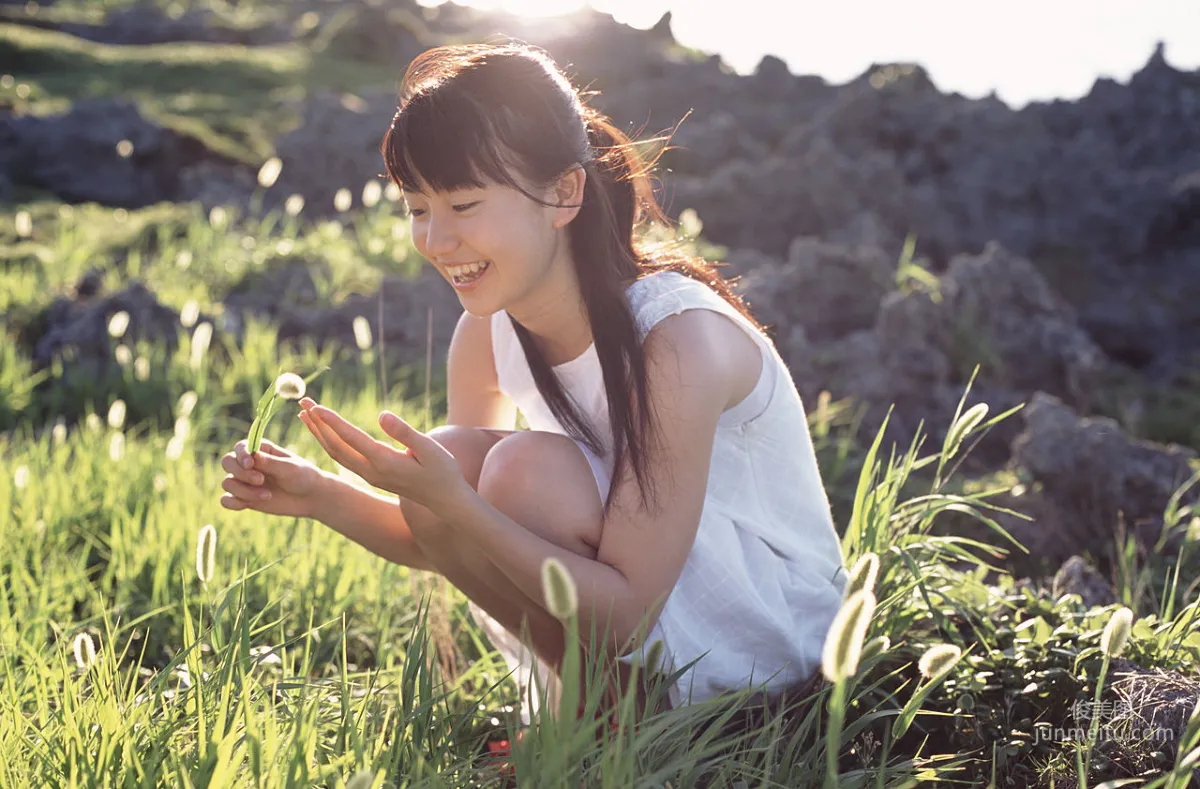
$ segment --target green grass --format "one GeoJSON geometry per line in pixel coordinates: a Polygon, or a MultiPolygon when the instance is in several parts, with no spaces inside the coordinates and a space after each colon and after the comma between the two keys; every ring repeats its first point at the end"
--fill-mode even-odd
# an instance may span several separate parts
{"type": "MultiPolygon", "coordinates": [[[[279,342],[276,326],[251,321],[240,344],[217,338],[205,354],[193,354],[191,327],[178,326],[175,347],[130,342],[130,362],[103,376],[78,374],[68,357],[39,370],[30,359],[44,309],[94,268],[111,292],[136,279],[175,311],[190,303],[219,320],[223,298],[236,289],[256,287],[278,267],[301,264],[313,272],[320,306],[376,290],[385,274],[413,275],[420,264],[398,212],[388,201],[329,220],[271,214],[205,213],[193,205],[159,205],[133,211],[29,199],[0,208],[0,610],[0,786],[347,786],[478,786],[498,783],[477,768],[475,753],[494,713],[518,701],[501,660],[469,618],[465,598],[438,578],[386,563],[317,522],[221,509],[219,457],[248,432],[257,398],[281,368],[305,375],[328,364],[311,391],[358,424],[370,424],[385,406],[426,430],[445,420],[445,372],[389,365],[382,381],[374,349],[279,342]],[[196,540],[207,523],[217,532],[214,568],[206,584],[198,577],[196,540]],[[96,661],[76,663],[83,636],[95,646],[96,661]],[[106,418],[117,399],[125,405],[125,422],[111,427],[106,418]]],[[[548,720],[517,747],[513,759],[522,786],[683,787],[914,786],[941,780],[993,786],[1089,785],[1141,772],[1153,786],[1183,786],[1184,771],[1169,772],[1200,744],[1200,732],[1183,733],[1160,758],[1147,748],[1108,742],[1083,752],[1076,743],[1038,739],[1047,725],[1072,725],[1072,704],[1112,696],[1113,678],[1099,640],[1116,607],[1088,610],[1073,595],[1057,600],[1018,589],[1003,568],[1008,542],[991,521],[993,491],[1017,484],[1010,474],[985,483],[946,476],[983,422],[935,449],[858,444],[859,408],[824,396],[808,406],[813,437],[849,567],[870,553],[879,558],[874,609],[863,638],[871,646],[854,671],[787,715],[768,713],[739,726],[736,707],[749,693],[661,714],[602,737],[599,723],[548,720]],[[943,674],[924,679],[916,662],[940,643],[958,647],[963,656],[943,674]],[[978,542],[942,533],[938,525],[950,517],[976,520],[990,540],[978,542]]],[[[338,60],[303,43],[253,50],[207,45],[130,48],[91,44],[57,33],[0,23],[0,57],[21,77],[0,98],[19,112],[59,112],[82,95],[132,96],[148,115],[202,138],[213,149],[257,167],[290,122],[284,101],[320,87],[354,89],[395,79],[389,72],[338,60]]],[[[1119,537],[1121,599],[1137,616],[1122,656],[1142,666],[1196,676],[1200,659],[1195,511],[1177,506],[1167,513],[1168,530],[1193,529],[1180,554],[1144,556],[1119,537]]],[[[336,472],[287,403],[266,436],[336,472]]],[[[230,24],[255,24],[287,12],[270,3],[177,3],[216,9],[230,24]]],[[[66,0],[42,12],[64,20],[99,19],[100,5],[66,0]]],[[[609,680],[588,664],[586,703],[596,707],[609,680]]],[[[705,255],[721,255],[693,225],[686,242],[705,255]]],[[[928,284],[908,269],[905,284],[928,284]]]]}

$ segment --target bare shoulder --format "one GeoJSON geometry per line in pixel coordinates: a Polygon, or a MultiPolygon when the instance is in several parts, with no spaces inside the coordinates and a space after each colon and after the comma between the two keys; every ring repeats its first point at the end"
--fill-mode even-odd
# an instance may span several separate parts
{"type": "Polygon", "coordinates": [[[515,417],[514,406],[500,391],[492,346],[491,316],[479,317],[464,310],[460,317],[451,340],[447,363],[448,371],[448,412],[447,423],[506,429],[511,428],[515,417]]]}
{"type": "Polygon", "coordinates": [[[757,345],[744,329],[727,316],[712,309],[689,309],[663,319],[654,326],[647,338],[659,335],[659,341],[686,351],[698,370],[705,371],[708,384],[722,389],[728,394],[725,410],[739,403],[754,389],[762,370],[762,355],[757,345]]]}

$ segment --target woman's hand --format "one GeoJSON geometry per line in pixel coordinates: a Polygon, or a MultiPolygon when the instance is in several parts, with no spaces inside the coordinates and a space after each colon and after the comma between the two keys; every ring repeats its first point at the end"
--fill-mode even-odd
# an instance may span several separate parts
{"type": "Polygon", "coordinates": [[[312,463],[264,439],[258,452],[251,455],[244,440],[237,443],[233,451],[222,457],[221,466],[228,474],[221,483],[226,493],[219,501],[225,508],[236,511],[251,509],[269,514],[300,517],[313,517],[323,483],[328,477],[312,463]]]}
{"type": "Polygon", "coordinates": [[[442,514],[471,489],[453,455],[435,440],[417,430],[389,410],[380,414],[379,423],[384,432],[406,448],[400,451],[373,437],[344,419],[333,410],[316,404],[310,397],[300,400],[302,410],[300,417],[313,433],[331,458],[372,485],[424,506],[436,514],[442,514]]]}

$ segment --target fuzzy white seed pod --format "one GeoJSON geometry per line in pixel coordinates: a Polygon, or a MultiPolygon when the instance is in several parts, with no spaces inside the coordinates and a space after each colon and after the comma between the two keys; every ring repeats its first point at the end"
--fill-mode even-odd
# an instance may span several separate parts
{"type": "Polygon", "coordinates": [[[127,311],[122,310],[115,313],[110,317],[108,324],[108,333],[114,338],[119,338],[123,337],[129,325],[130,317],[127,311]]]}
{"type": "Polygon", "coordinates": [[[196,392],[190,390],[183,393],[179,399],[177,407],[177,416],[181,418],[186,418],[190,416],[198,401],[198,396],[196,392]]]}
{"type": "Polygon", "coordinates": [[[377,776],[376,772],[369,770],[361,770],[349,779],[346,784],[346,789],[372,789],[375,784],[377,776]]]}
{"type": "Polygon", "coordinates": [[[277,157],[272,157],[261,166],[257,176],[259,185],[264,189],[268,189],[275,184],[282,170],[282,161],[277,157]]]}
{"type": "Polygon", "coordinates": [[[1105,627],[1101,637],[1101,651],[1109,657],[1115,657],[1123,650],[1130,636],[1133,613],[1128,607],[1121,607],[1111,617],[1105,627]]]}
{"type": "Polygon", "coordinates": [[[178,255],[176,259],[176,266],[181,270],[187,270],[193,261],[194,257],[190,250],[182,250],[178,255]]]}
{"type": "Polygon", "coordinates": [[[886,635],[881,635],[873,638],[864,645],[861,655],[860,661],[866,661],[874,657],[887,651],[891,646],[889,637],[886,635]]]}
{"type": "Polygon", "coordinates": [[[15,488],[20,489],[26,488],[29,482],[30,474],[28,467],[24,465],[15,468],[13,482],[15,488]]]}
{"type": "Polygon", "coordinates": [[[382,196],[382,187],[378,180],[372,179],[365,183],[362,193],[361,200],[364,207],[371,208],[378,204],[382,196]]]}
{"type": "Polygon", "coordinates": [[[337,190],[334,199],[334,208],[339,212],[345,212],[351,209],[352,203],[352,196],[350,190],[344,187],[337,190]]]}
{"type": "Polygon", "coordinates": [[[223,206],[214,206],[209,213],[209,221],[212,228],[216,230],[220,230],[224,229],[228,221],[228,212],[223,206]]]}
{"type": "Polygon", "coordinates": [[[60,445],[66,442],[68,432],[65,421],[60,417],[56,422],[52,429],[52,440],[55,445],[60,445]]]}
{"type": "Polygon", "coordinates": [[[96,661],[96,652],[94,643],[91,637],[86,633],[79,633],[75,638],[73,642],[73,651],[75,661],[78,667],[85,670],[91,667],[96,661]]]}
{"type": "Polygon", "coordinates": [[[129,139],[121,139],[116,146],[116,151],[119,157],[124,158],[129,158],[134,153],[134,145],[129,139]]]}
{"type": "Polygon", "coordinates": [[[958,646],[950,644],[938,644],[928,649],[919,660],[918,666],[921,674],[927,678],[933,678],[952,668],[958,661],[961,656],[961,650],[958,646]]]}
{"type": "Polygon", "coordinates": [[[110,460],[114,463],[118,463],[124,458],[125,450],[125,437],[123,433],[117,432],[112,434],[109,445],[109,454],[110,460]]]}
{"type": "Polygon", "coordinates": [[[215,527],[211,524],[207,524],[198,532],[198,539],[196,559],[197,574],[202,584],[207,584],[212,577],[214,568],[217,537],[215,527]]]}
{"type": "Polygon", "coordinates": [[[211,342],[213,334],[213,323],[205,321],[197,325],[193,332],[190,353],[190,364],[192,369],[199,369],[211,342]]]}
{"type": "Polygon", "coordinates": [[[179,460],[183,453],[186,439],[176,433],[168,442],[166,448],[166,458],[171,461],[179,460]]]}
{"type": "Polygon", "coordinates": [[[360,315],[353,318],[353,330],[358,348],[362,351],[370,349],[373,339],[370,323],[365,317],[360,315]]]}
{"type": "Polygon", "coordinates": [[[846,598],[836,615],[826,636],[822,657],[822,670],[826,678],[834,683],[854,675],[857,671],[862,651],[863,642],[876,606],[876,598],[871,590],[863,589],[846,598]]]}
{"type": "Polygon", "coordinates": [[[183,306],[180,313],[180,324],[185,328],[192,328],[196,323],[199,317],[199,306],[196,300],[189,300],[183,306]]]}
{"type": "Polygon", "coordinates": [[[389,202],[398,202],[402,196],[402,190],[393,182],[389,182],[384,190],[384,195],[389,202]]]}
{"type": "Polygon", "coordinates": [[[108,425],[115,430],[121,430],[124,426],[126,415],[126,404],[122,399],[116,399],[110,406],[107,416],[108,425]]]}
{"type": "Polygon", "coordinates": [[[15,221],[15,227],[18,237],[23,238],[27,238],[32,235],[33,227],[32,219],[30,213],[26,211],[21,211],[16,214],[15,221]]]}
{"type": "Polygon", "coordinates": [[[87,415],[85,419],[85,426],[89,432],[94,432],[99,431],[102,425],[102,421],[98,415],[90,412],[87,415]]]}
{"type": "Polygon", "coordinates": [[[292,400],[297,400],[301,398],[305,395],[306,387],[304,380],[299,376],[294,373],[285,372],[278,377],[275,384],[275,391],[276,395],[282,398],[292,400]]]}
{"type": "Polygon", "coordinates": [[[298,194],[292,194],[285,200],[284,209],[286,214],[293,217],[298,216],[303,209],[305,202],[304,196],[298,194]]]}
{"type": "Polygon", "coordinates": [[[862,589],[874,590],[880,564],[878,556],[873,553],[865,553],[855,564],[850,573],[850,580],[845,592],[847,597],[851,594],[862,589]]]}
{"type": "Polygon", "coordinates": [[[126,367],[130,365],[132,361],[132,351],[126,344],[119,344],[114,351],[115,358],[119,365],[123,367],[126,367]]]}
{"type": "Polygon", "coordinates": [[[140,355],[134,359],[134,372],[136,380],[141,381],[147,381],[150,376],[150,364],[147,357],[140,355]]]}
{"type": "Polygon", "coordinates": [[[542,563],[542,587],[547,609],[552,615],[561,620],[565,620],[576,614],[578,609],[577,588],[566,567],[557,559],[550,557],[542,563]]]}

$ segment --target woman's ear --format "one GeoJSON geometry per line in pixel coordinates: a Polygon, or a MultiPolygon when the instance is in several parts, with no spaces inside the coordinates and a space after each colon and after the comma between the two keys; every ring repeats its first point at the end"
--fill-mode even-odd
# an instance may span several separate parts
{"type": "Polygon", "coordinates": [[[578,213],[582,204],[587,174],[580,165],[574,165],[558,178],[554,186],[554,198],[556,205],[554,211],[553,226],[556,230],[564,227],[572,221],[578,213]]]}

